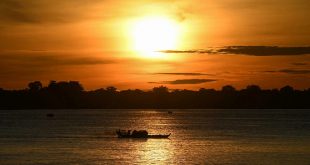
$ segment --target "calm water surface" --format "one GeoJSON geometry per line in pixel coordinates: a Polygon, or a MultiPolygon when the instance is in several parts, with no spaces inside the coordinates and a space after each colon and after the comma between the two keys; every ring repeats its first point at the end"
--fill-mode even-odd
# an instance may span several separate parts
{"type": "Polygon", "coordinates": [[[4,110],[0,111],[0,165],[21,164],[295,164],[310,165],[310,110],[171,110],[173,114],[168,114],[166,110],[144,109],[146,110],[4,110]],[[154,134],[172,133],[169,139],[118,139],[115,134],[115,130],[120,129],[145,129],[154,134]],[[46,113],[54,113],[55,117],[46,117],[46,113]]]}

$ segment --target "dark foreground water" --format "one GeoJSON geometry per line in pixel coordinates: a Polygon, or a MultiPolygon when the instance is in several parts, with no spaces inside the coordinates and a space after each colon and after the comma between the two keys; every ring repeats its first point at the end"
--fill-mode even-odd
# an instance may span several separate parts
{"type": "Polygon", "coordinates": [[[310,110],[171,110],[173,114],[168,114],[166,110],[143,110],[4,110],[0,111],[0,164],[78,164],[282,164],[310,164],[310,110]],[[117,139],[114,131],[119,128],[126,129],[146,129],[151,133],[172,133],[170,139],[117,139]],[[54,113],[54,117],[46,117],[46,113],[54,113]]]}

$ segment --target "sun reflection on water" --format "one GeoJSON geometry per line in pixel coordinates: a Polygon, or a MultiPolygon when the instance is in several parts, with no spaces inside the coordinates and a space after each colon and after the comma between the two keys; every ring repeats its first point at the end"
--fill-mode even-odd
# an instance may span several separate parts
{"type": "Polygon", "coordinates": [[[173,155],[174,148],[169,139],[148,139],[146,142],[138,144],[136,150],[137,148],[137,153],[139,156],[140,162],[141,160],[143,164],[158,164],[166,162],[170,160],[172,160],[174,153],[173,155]]]}
{"type": "MultiPolygon", "coordinates": [[[[133,156],[134,154],[133,163],[144,164],[164,164],[170,162],[174,159],[175,147],[174,147],[171,139],[130,139],[129,142],[132,146],[131,153],[133,156]]],[[[170,125],[173,120],[166,120],[171,117],[165,112],[160,112],[152,110],[141,111],[137,113],[131,126],[131,129],[135,129],[138,130],[143,129],[147,130],[151,134],[165,134],[174,133],[170,131],[172,130],[167,129],[167,125],[170,125]]]]}

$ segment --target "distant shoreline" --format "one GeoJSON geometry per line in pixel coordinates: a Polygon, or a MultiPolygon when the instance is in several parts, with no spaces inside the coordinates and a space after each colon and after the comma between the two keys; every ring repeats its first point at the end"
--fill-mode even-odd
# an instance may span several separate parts
{"type": "Polygon", "coordinates": [[[53,108],[55,109],[47,108],[38,108],[20,109],[6,109],[0,108],[0,111],[8,111],[6,110],[12,111],[16,111],[39,110],[45,110],[43,111],[54,110],[58,111],[67,110],[86,110],[84,111],[91,110],[99,110],[97,111],[104,110],[113,110],[111,111],[118,110],[120,111],[125,110],[129,110],[136,111],[134,110],[153,111],[160,111],[167,112],[167,114],[169,110],[176,110],[174,111],[183,110],[195,110],[199,111],[210,110],[247,110],[251,111],[260,110],[277,110],[282,111],[289,110],[287,111],[294,110],[309,110],[310,112],[310,108],[225,108],[227,109],[219,108],[202,108],[198,109],[194,108],[176,108],[172,109],[166,108],[168,109],[162,108],[66,108],[53,108]]]}
{"type": "Polygon", "coordinates": [[[89,91],[85,91],[80,83],[76,81],[59,81],[61,82],[51,81],[47,87],[43,87],[41,81],[37,81],[28,83],[28,88],[21,90],[10,90],[0,89],[0,109],[77,109],[310,109],[310,88],[306,90],[297,90],[290,86],[286,86],[279,89],[262,89],[257,85],[248,85],[245,89],[237,90],[232,86],[228,85],[224,86],[221,90],[209,89],[202,88],[198,91],[186,90],[170,90],[166,87],[162,86],[158,87],[154,87],[152,91],[143,91],[138,89],[132,90],[125,90],[119,91],[114,87],[110,87],[89,91]]]}

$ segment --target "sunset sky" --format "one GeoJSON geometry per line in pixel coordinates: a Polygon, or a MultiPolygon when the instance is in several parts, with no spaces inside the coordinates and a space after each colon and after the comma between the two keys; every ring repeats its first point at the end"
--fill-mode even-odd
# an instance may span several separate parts
{"type": "Polygon", "coordinates": [[[114,86],[120,89],[149,89],[153,87],[163,85],[173,89],[179,89],[220,88],[224,85],[232,85],[239,89],[251,84],[256,84],[264,88],[278,88],[289,85],[299,89],[305,89],[310,87],[310,0],[170,0],[26,0],[0,0],[0,88],[17,89],[25,88],[30,81],[41,80],[46,86],[50,80],[73,80],[80,81],[88,90],[110,86],[114,86]]]}

